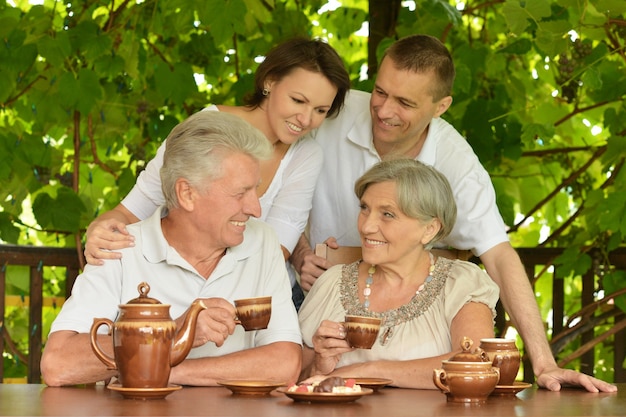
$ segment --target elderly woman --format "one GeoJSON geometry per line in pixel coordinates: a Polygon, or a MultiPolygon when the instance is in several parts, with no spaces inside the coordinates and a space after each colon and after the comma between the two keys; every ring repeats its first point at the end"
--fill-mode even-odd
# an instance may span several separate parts
{"type": "Polygon", "coordinates": [[[313,286],[299,313],[304,345],[301,378],[319,379],[322,375],[390,378],[395,386],[410,388],[435,388],[432,379],[432,370],[459,350],[464,335],[476,341],[494,335],[495,307],[499,294],[497,285],[477,266],[468,262],[435,257],[429,249],[451,231],[456,218],[456,207],[451,189],[445,177],[434,169],[415,160],[396,159],[381,162],[370,169],[356,182],[355,191],[360,203],[358,227],[361,238],[363,260],[347,265],[336,265],[324,273],[313,286]],[[377,317],[383,319],[379,337],[371,350],[352,349],[345,339],[345,331],[341,323],[347,314],[377,317]]]}

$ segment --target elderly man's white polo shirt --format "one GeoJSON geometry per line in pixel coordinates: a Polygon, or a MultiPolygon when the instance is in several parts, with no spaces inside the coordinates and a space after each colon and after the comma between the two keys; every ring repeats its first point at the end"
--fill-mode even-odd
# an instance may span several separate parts
{"type": "Polygon", "coordinates": [[[171,306],[170,313],[174,319],[182,315],[196,298],[222,297],[232,303],[236,299],[272,295],[272,316],[267,330],[244,332],[241,326],[237,326],[234,332],[219,349],[212,342],[193,349],[188,358],[217,356],[279,341],[285,341],[301,344],[301,337],[296,312],[291,299],[291,288],[285,267],[284,259],[275,232],[267,224],[251,218],[246,225],[243,244],[228,249],[209,278],[205,279],[167,243],[163,235],[160,221],[166,210],[163,206],[146,220],[128,226],[129,232],[135,236],[135,247],[121,250],[123,257],[119,260],[106,260],[103,266],[87,265],[84,272],[77,278],[72,293],[51,328],[51,332],[62,330],[72,330],[82,333],[89,332],[94,318],[108,318],[114,321],[117,317],[119,305],[139,296],[137,286],[145,280],[150,286],[149,296],[171,306]]]}

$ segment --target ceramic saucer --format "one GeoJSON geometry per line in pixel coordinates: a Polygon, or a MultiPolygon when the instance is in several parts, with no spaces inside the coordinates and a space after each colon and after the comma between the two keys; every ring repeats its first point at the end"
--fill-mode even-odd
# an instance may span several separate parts
{"type": "Polygon", "coordinates": [[[182,388],[183,386],[171,384],[167,387],[163,388],[125,388],[118,381],[112,382],[108,385],[108,389],[119,392],[124,398],[131,399],[151,400],[152,399],[162,399],[173,392],[182,388]]]}
{"type": "Polygon", "coordinates": [[[281,382],[262,380],[224,380],[222,381],[218,381],[217,383],[231,390],[233,394],[250,395],[269,395],[271,391],[286,384],[281,382]]]}
{"type": "Polygon", "coordinates": [[[525,389],[532,387],[532,384],[523,382],[519,382],[515,381],[512,385],[497,385],[491,395],[499,395],[503,396],[510,395],[515,395],[525,389]]]}
{"type": "MultiPolygon", "coordinates": [[[[353,378],[350,378],[355,380],[355,383],[359,385],[363,388],[367,388],[372,389],[375,393],[381,388],[392,383],[393,381],[389,379],[379,378],[357,377],[353,378]]],[[[348,377],[344,379],[349,379],[348,377]]]]}
{"type": "Polygon", "coordinates": [[[335,403],[352,402],[357,400],[363,396],[372,394],[374,390],[367,388],[362,388],[361,392],[341,393],[331,393],[309,392],[291,392],[286,388],[281,388],[277,391],[283,393],[288,397],[297,402],[322,403],[335,403]]]}

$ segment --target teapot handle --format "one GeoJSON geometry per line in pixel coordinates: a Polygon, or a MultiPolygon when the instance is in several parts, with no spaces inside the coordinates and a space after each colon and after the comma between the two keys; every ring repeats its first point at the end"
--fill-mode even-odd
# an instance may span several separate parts
{"type": "Polygon", "coordinates": [[[442,380],[446,381],[446,371],[442,369],[434,369],[433,374],[433,380],[436,386],[444,393],[449,393],[450,391],[449,387],[445,385],[442,381],[442,380]]]}
{"type": "Polygon", "coordinates": [[[112,335],[113,323],[110,319],[104,318],[95,318],[91,328],[90,335],[91,345],[95,355],[106,365],[108,370],[116,370],[117,368],[113,358],[106,354],[100,347],[97,340],[97,332],[98,328],[102,325],[107,325],[109,328],[108,335],[112,335]]]}

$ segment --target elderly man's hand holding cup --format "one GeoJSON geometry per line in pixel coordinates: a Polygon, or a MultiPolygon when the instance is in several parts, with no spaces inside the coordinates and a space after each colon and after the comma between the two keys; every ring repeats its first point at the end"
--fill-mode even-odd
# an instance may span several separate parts
{"type": "Polygon", "coordinates": [[[256,297],[243,299],[239,299],[234,301],[237,314],[236,324],[241,324],[246,331],[266,329],[269,323],[271,316],[271,296],[265,296],[263,297],[256,297]]]}

